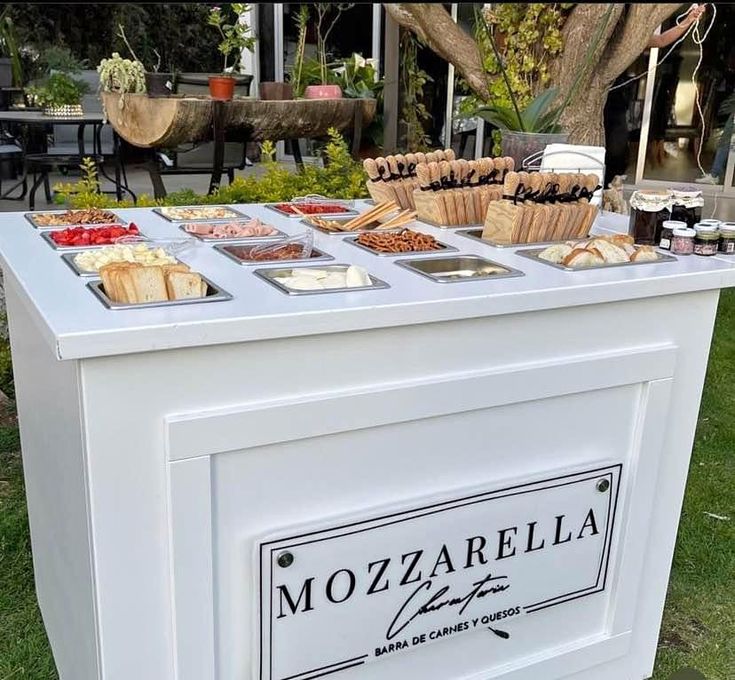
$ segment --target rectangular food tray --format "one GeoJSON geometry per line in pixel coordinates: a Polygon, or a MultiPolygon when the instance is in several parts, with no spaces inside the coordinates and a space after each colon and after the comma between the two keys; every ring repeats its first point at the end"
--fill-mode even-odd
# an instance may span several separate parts
{"type": "Polygon", "coordinates": [[[521,271],[475,255],[438,257],[423,259],[411,259],[395,261],[397,264],[436,283],[450,283],[483,281],[525,276],[521,271]],[[481,272],[480,274],[464,276],[451,274],[458,271],[481,272]]]}
{"type": "Polygon", "coordinates": [[[422,222],[441,229],[451,230],[460,229],[475,229],[480,228],[484,225],[480,224],[473,224],[451,225],[441,224],[427,218],[418,216],[416,219],[417,221],[422,222]]]}
{"type": "Polygon", "coordinates": [[[427,256],[438,255],[442,253],[457,252],[457,248],[441,242],[436,243],[441,247],[437,250],[413,251],[391,252],[380,252],[357,242],[357,236],[352,236],[344,240],[357,248],[359,248],[376,256],[385,257],[416,256],[427,256]]]}
{"type": "MultiPolygon", "coordinates": [[[[74,261],[74,257],[82,251],[80,249],[75,251],[66,252],[61,254],[61,258],[78,276],[88,278],[100,278],[100,275],[98,271],[92,271],[90,272],[82,270],[78,267],[74,261]]],[[[182,262],[177,259],[177,263],[182,262]]]]}
{"type": "Polygon", "coordinates": [[[36,221],[36,216],[48,214],[62,215],[69,211],[64,210],[62,211],[49,211],[26,213],[24,216],[35,228],[45,230],[56,230],[77,227],[107,227],[115,225],[126,225],[127,222],[115,214],[116,219],[113,221],[101,223],[68,224],[42,225],[36,221]]]}
{"type": "MultiPolygon", "coordinates": [[[[301,223],[324,234],[331,236],[345,236],[358,235],[364,233],[371,233],[382,230],[373,228],[371,229],[364,229],[352,231],[330,231],[311,223],[307,219],[302,219],[301,223]]],[[[354,215],[350,217],[342,218],[329,218],[336,222],[347,222],[353,219],[354,215]]],[[[404,227],[400,227],[393,229],[387,229],[381,231],[389,232],[401,231],[404,227]]]]}
{"type": "Polygon", "coordinates": [[[230,300],[232,299],[232,295],[217,286],[205,277],[202,276],[208,287],[207,297],[200,298],[133,304],[118,303],[112,302],[104,292],[102,281],[91,281],[87,283],[87,286],[98,299],[110,310],[124,310],[179,306],[183,305],[198,304],[230,300]]]}
{"type": "Polygon", "coordinates": [[[457,232],[461,236],[477,241],[484,244],[499,248],[513,248],[535,246],[545,246],[574,239],[563,239],[552,241],[544,241],[529,243],[500,243],[491,239],[483,239],[481,238],[483,227],[478,228],[468,229],[463,229],[457,232]]]}
{"type": "Polygon", "coordinates": [[[622,267],[656,264],[663,262],[677,261],[677,257],[657,251],[658,259],[654,261],[626,262],[596,265],[583,267],[568,267],[561,264],[556,264],[540,258],[538,256],[545,248],[534,248],[516,251],[516,254],[523,257],[560,270],[570,272],[575,272],[622,267]]]}
{"type": "MultiPolygon", "coordinates": [[[[353,208],[346,208],[346,212],[330,213],[321,213],[317,216],[324,218],[347,217],[353,217],[358,215],[361,213],[353,208]]],[[[268,204],[265,204],[265,207],[284,217],[295,219],[303,219],[302,215],[287,213],[276,208],[277,203],[272,203],[268,204]]],[[[286,204],[290,202],[282,202],[286,204]]]]}
{"type": "MultiPolygon", "coordinates": [[[[61,246],[55,243],[51,237],[51,232],[57,231],[61,231],[61,229],[47,229],[40,232],[40,236],[55,250],[71,252],[72,251],[90,250],[108,247],[115,244],[94,245],[82,246],[61,246]]],[[[148,238],[145,234],[140,233],[138,234],[130,234],[130,236],[139,236],[144,238],[148,238]]]]}
{"type": "MultiPolygon", "coordinates": [[[[239,264],[246,266],[252,265],[291,264],[295,264],[310,263],[318,261],[329,261],[335,259],[331,256],[315,247],[312,247],[312,252],[311,257],[306,258],[283,260],[253,260],[241,259],[235,254],[231,252],[231,249],[241,247],[249,247],[247,243],[241,243],[239,244],[227,244],[215,245],[214,249],[239,264]]],[[[279,241],[275,241],[272,245],[276,245],[279,241]]],[[[251,247],[264,244],[255,244],[251,247]]]]}
{"type": "MultiPolygon", "coordinates": [[[[275,240],[284,238],[288,235],[277,229],[275,233],[267,236],[239,237],[222,238],[210,237],[188,232],[184,229],[184,224],[180,224],[179,229],[186,234],[186,235],[208,243],[223,243],[246,242],[264,241],[275,240]]],[[[227,222],[238,222],[243,220],[230,220],[227,222]]],[[[215,224],[217,220],[212,220],[211,223],[215,224]]],[[[208,222],[202,222],[206,224],[208,222]]]]}
{"type": "MultiPolygon", "coordinates": [[[[241,220],[244,219],[250,219],[249,216],[229,206],[204,206],[211,208],[221,208],[229,211],[230,215],[226,217],[212,218],[213,217],[187,218],[174,218],[169,216],[162,212],[162,208],[153,208],[153,212],[170,222],[210,222],[231,221],[235,219],[241,220]]],[[[175,206],[178,208],[187,208],[196,209],[203,206],[175,206]]]]}
{"type": "MultiPolygon", "coordinates": [[[[376,277],[369,275],[372,282],[371,286],[356,287],[350,288],[349,287],[320,290],[293,290],[283,285],[274,278],[287,271],[291,271],[294,267],[286,267],[284,268],[278,268],[260,269],[254,270],[254,274],[280,291],[290,296],[313,295],[347,292],[360,292],[381,289],[386,289],[390,288],[389,284],[376,277]]],[[[315,268],[334,271],[343,271],[347,269],[349,265],[343,264],[334,264],[326,266],[300,267],[298,269],[309,268],[315,268]]]]}

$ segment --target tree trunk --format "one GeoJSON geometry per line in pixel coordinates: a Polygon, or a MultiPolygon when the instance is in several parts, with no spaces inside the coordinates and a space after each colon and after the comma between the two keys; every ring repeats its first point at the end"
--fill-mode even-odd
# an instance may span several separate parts
{"type": "MultiPolygon", "coordinates": [[[[362,126],[368,126],[376,114],[376,99],[341,99],[287,100],[271,100],[235,99],[224,103],[224,125],[226,129],[240,131],[248,140],[253,141],[324,137],[331,126],[341,132],[353,128],[357,106],[362,108],[362,126]]],[[[173,147],[183,143],[212,139],[213,100],[208,97],[183,96],[162,98],[151,98],[141,94],[126,94],[122,110],[119,105],[121,95],[114,93],[102,93],[106,113],[111,125],[122,138],[137,147],[173,147]]]]}
{"type": "MultiPolygon", "coordinates": [[[[559,88],[558,104],[571,94],[568,105],[560,119],[571,143],[604,145],[603,113],[608,91],[615,79],[627,69],[646,48],[655,28],[680,8],[680,4],[658,3],[653,4],[635,3],[629,5],[619,4],[578,3],[574,8],[563,26],[564,48],[550,65],[551,78],[548,86],[559,88]],[[594,45],[599,30],[599,44],[594,45]]],[[[416,3],[385,4],[386,11],[401,25],[415,33],[428,47],[452,64],[474,92],[484,99],[488,96],[487,79],[480,50],[473,38],[457,25],[442,6],[416,3]]]]}

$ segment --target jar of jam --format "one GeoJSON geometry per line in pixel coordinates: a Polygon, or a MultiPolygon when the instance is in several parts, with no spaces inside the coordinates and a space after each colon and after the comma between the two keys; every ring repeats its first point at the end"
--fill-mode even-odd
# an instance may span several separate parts
{"type": "Polygon", "coordinates": [[[678,228],[673,230],[672,243],[671,251],[677,255],[689,255],[693,253],[694,249],[694,240],[696,233],[694,229],[690,228],[678,228]]]}
{"type": "Polygon", "coordinates": [[[720,234],[719,249],[719,253],[731,254],[735,254],[735,222],[722,222],[719,229],[720,234]]]}
{"type": "Polygon", "coordinates": [[[670,220],[684,221],[688,227],[693,227],[697,222],[701,221],[701,213],[704,203],[702,192],[697,190],[691,191],[678,190],[670,189],[671,202],[670,209],[671,213],[670,220]]]}
{"type": "Polygon", "coordinates": [[[683,221],[667,220],[662,223],[661,236],[659,242],[659,248],[666,250],[671,250],[671,244],[674,229],[687,228],[687,223],[683,221]]]}
{"type": "Polygon", "coordinates": [[[632,193],[630,201],[629,233],[638,244],[654,245],[659,244],[663,222],[670,219],[670,191],[652,190],[639,190],[632,193]]]}
{"type": "Polygon", "coordinates": [[[696,234],[694,238],[694,255],[711,256],[717,254],[720,237],[719,231],[717,226],[708,224],[702,224],[701,222],[694,226],[696,234]]]}

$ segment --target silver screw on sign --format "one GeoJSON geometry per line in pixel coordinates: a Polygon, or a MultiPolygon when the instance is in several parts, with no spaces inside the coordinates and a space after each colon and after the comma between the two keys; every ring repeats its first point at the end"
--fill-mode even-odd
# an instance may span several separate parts
{"type": "Polygon", "coordinates": [[[277,563],[281,568],[286,568],[292,565],[294,560],[294,555],[290,552],[286,551],[279,554],[277,558],[277,563]]]}
{"type": "Polygon", "coordinates": [[[610,487],[610,481],[607,479],[599,479],[596,484],[596,488],[599,492],[603,493],[607,491],[610,487]]]}

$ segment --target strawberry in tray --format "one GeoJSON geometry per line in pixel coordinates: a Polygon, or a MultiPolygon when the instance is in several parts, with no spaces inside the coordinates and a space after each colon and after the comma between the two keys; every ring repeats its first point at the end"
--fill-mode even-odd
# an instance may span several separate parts
{"type": "Polygon", "coordinates": [[[111,245],[115,243],[118,238],[125,236],[136,236],[140,234],[139,230],[135,224],[131,223],[128,227],[113,225],[101,227],[72,227],[51,232],[50,237],[57,246],[64,247],[81,247],[111,245]]]}
{"type": "MultiPolygon", "coordinates": [[[[310,215],[319,214],[336,214],[350,212],[347,208],[339,204],[317,203],[300,203],[295,205],[301,213],[310,215]]],[[[275,206],[276,209],[289,214],[297,214],[293,207],[293,204],[287,203],[280,203],[275,206]]]]}

